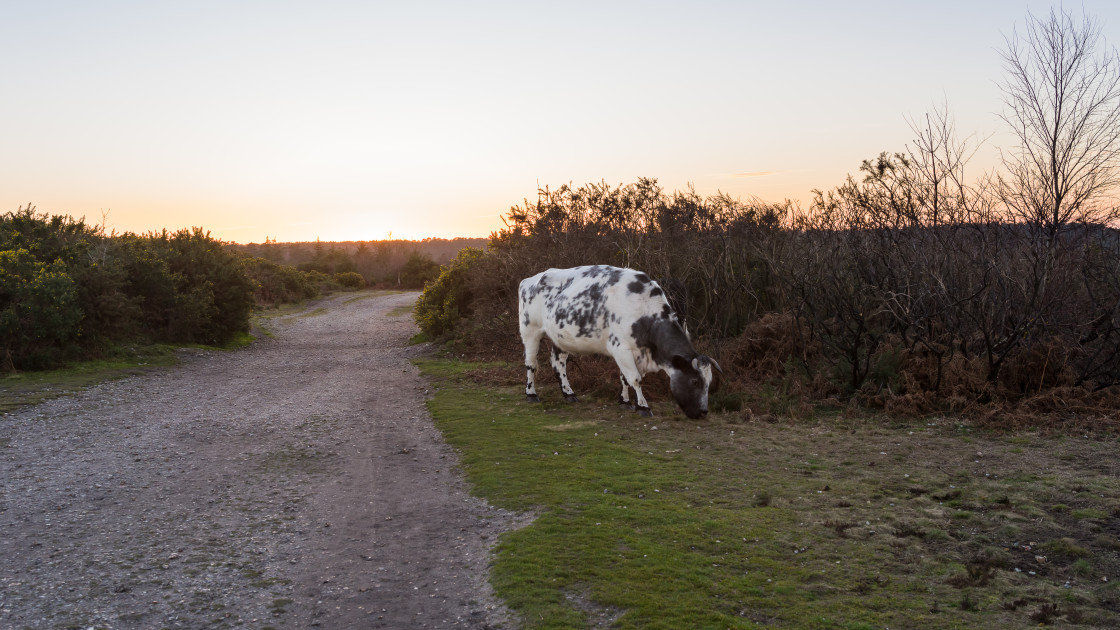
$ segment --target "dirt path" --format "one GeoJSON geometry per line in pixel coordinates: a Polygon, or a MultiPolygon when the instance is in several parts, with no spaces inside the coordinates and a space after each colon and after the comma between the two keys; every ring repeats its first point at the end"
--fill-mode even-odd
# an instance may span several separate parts
{"type": "Polygon", "coordinates": [[[306,627],[479,628],[511,626],[508,611],[493,598],[487,582],[488,546],[512,517],[469,497],[456,468],[456,456],[435,430],[423,404],[425,387],[409,359],[418,351],[405,345],[415,328],[405,311],[416,295],[347,294],[312,305],[300,315],[271,320],[274,335],[238,352],[203,352],[170,370],[110,383],[0,417],[0,628],[306,627]]]}

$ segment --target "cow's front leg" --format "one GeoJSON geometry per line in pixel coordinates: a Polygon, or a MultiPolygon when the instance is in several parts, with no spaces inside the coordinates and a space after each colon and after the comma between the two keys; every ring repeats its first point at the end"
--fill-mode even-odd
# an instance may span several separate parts
{"type": "Polygon", "coordinates": [[[635,406],[640,416],[648,417],[652,417],[652,413],[646,400],[642,392],[640,384],[641,380],[641,374],[636,365],[631,355],[623,353],[617,353],[614,357],[621,371],[624,391],[623,394],[624,401],[627,397],[626,386],[633,388],[635,396],[635,406]]]}
{"type": "Polygon", "coordinates": [[[552,349],[551,358],[551,362],[554,372],[559,380],[564,399],[568,402],[578,402],[578,398],[575,394],[569,383],[566,372],[567,360],[570,354],[562,351],[554,345],[552,349]]]}
{"type": "Polygon", "coordinates": [[[634,405],[631,403],[629,395],[630,387],[624,375],[620,373],[621,387],[622,387],[619,399],[619,405],[630,410],[634,410],[634,405]]]}
{"type": "Polygon", "coordinates": [[[652,417],[653,415],[651,410],[642,392],[640,385],[640,376],[637,376],[631,383],[635,393],[635,403],[637,412],[644,417],[652,417]]]}

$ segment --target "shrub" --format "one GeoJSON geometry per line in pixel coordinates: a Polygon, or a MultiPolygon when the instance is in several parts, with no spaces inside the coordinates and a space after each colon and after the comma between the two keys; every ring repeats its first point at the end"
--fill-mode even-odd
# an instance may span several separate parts
{"type": "Polygon", "coordinates": [[[310,261],[298,264],[297,269],[301,271],[316,271],[332,276],[341,273],[356,272],[357,268],[353,258],[346,252],[337,248],[332,245],[329,249],[325,248],[321,242],[316,241],[314,257],[310,261]]]}
{"type": "Polygon", "coordinates": [[[239,258],[201,229],[134,235],[106,236],[100,228],[86,226],[82,220],[39,214],[30,206],[0,216],[0,363],[7,370],[57,367],[64,360],[95,357],[119,341],[149,341],[223,343],[247,329],[255,288],[239,258]]]}
{"type": "Polygon", "coordinates": [[[311,273],[300,271],[293,267],[277,263],[260,257],[242,259],[242,266],[245,272],[254,283],[255,300],[258,305],[267,306],[285,303],[295,303],[318,296],[320,289],[317,277],[311,273]]]}
{"type": "Polygon", "coordinates": [[[418,289],[422,288],[428,283],[436,279],[441,274],[441,266],[432,259],[430,255],[413,250],[400,272],[400,285],[405,288],[418,289]]]}
{"type": "Polygon", "coordinates": [[[366,285],[365,279],[359,273],[350,271],[352,272],[343,272],[334,275],[334,280],[341,286],[346,289],[353,290],[364,288],[366,285]]]}
{"type": "Polygon", "coordinates": [[[457,256],[435,279],[426,286],[417,303],[414,313],[415,320],[422,331],[431,339],[446,339],[460,327],[461,320],[469,316],[473,310],[476,296],[471,289],[472,272],[485,255],[482,251],[474,248],[464,248],[457,256]]]}
{"type": "Polygon", "coordinates": [[[55,364],[71,352],[78,336],[82,313],[78,300],[78,292],[61,259],[49,264],[36,261],[26,249],[0,251],[0,363],[10,371],[18,365],[34,369],[55,364]]]}
{"type": "Polygon", "coordinates": [[[201,228],[170,233],[166,231],[141,236],[126,234],[119,238],[120,247],[118,251],[128,272],[128,281],[125,291],[138,300],[142,313],[142,326],[154,340],[174,342],[224,343],[237,333],[248,330],[249,317],[254,304],[255,287],[243,270],[240,259],[201,228]]]}

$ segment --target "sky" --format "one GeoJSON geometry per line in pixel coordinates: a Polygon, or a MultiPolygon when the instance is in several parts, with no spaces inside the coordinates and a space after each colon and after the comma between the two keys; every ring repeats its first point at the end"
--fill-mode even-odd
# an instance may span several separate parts
{"type": "MultiPolygon", "coordinates": [[[[1005,40],[1030,12],[1047,16],[1053,3],[1032,1],[850,2],[533,2],[225,1],[157,2],[0,0],[0,214],[33,204],[39,212],[72,215],[123,233],[201,226],[222,240],[240,242],[487,236],[502,226],[502,216],[542,187],[605,181],[613,186],[656,177],[668,192],[693,185],[698,193],[810,204],[812,189],[832,189],[882,151],[902,151],[914,136],[909,123],[944,105],[954,117],[958,134],[984,140],[969,169],[978,172],[995,167],[998,147],[1012,144],[1000,117],[1005,40]]],[[[1109,46],[1120,44],[1120,1],[1087,0],[1066,7],[1098,18],[1109,46]]]]}

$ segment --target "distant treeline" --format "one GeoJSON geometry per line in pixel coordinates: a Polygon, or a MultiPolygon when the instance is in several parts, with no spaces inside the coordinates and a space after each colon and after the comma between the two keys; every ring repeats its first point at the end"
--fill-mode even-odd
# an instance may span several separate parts
{"type": "Polygon", "coordinates": [[[448,260],[457,253],[455,249],[477,241],[466,239],[450,241],[236,245],[221,242],[200,228],[170,232],[107,234],[104,229],[67,216],[40,214],[31,206],[0,215],[0,373],[56,367],[68,361],[108,356],[133,343],[188,343],[223,344],[248,331],[252,308],[301,301],[331,290],[358,289],[374,283],[418,289],[439,274],[439,260],[448,260]]]}
{"type": "Polygon", "coordinates": [[[359,273],[367,284],[374,286],[388,286],[417,289],[438,275],[439,267],[448,263],[465,247],[483,247],[488,239],[475,238],[433,239],[414,241],[400,240],[325,242],[289,242],[279,243],[271,241],[261,244],[229,244],[231,248],[242,253],[306,271],[316,271],[330,275],[345,272],[359,273]]]}

